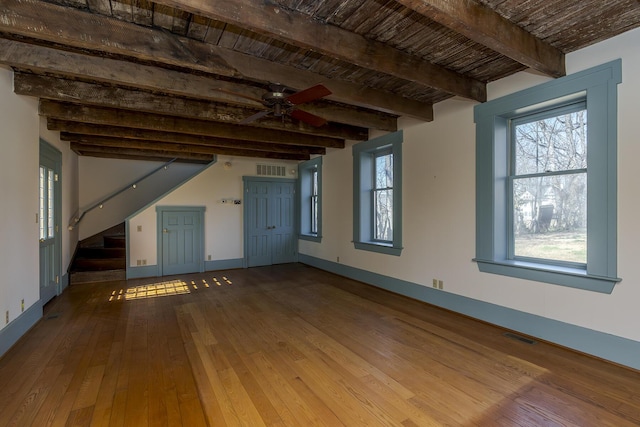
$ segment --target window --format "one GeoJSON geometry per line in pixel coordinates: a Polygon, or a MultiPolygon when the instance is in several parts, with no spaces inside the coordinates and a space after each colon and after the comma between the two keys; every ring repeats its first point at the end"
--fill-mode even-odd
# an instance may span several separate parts
{"type": "Polygon", "coordinates": [[[354,242],[355,248],[399,256],[402,249],[401,233],[402,221],[402,188],[401,184],[402,156],[402,131],[357,144],[353,146],[354,166],[354,242]]]}
{"type": "Polygon", "coordinates": [[[476,258],[480,271],[608,293],[620,279],[616,277],[617,155],[617,86],[621,81],[621,64],[619,60],[476,106],[476,258]]]}
{"type": "Polygon", "coordinates": [[[587,237],[587,133],[586,106],[584,102],[510,120],[511,160],[509,179],[511,225],[510,230],[512,236],[510,258],[515,259],[535,258],[540,262],[575,264],[583,269],[586,265],[587,237]]]}
{"type": "Polygon", "coordinates": [[[373,211],[375,219],[373,222],[374,227],[373,232],[374,240],[380,242],[393,243],[393,154],[390,148],[374,153],[374,183],[372,199],[374,203],[373,211]]]}
{"type": "Polygon", "coordinates": [[[318,175],[318,171],[315,167],[311,172],[311,178],[310,201],[311,219],[310,234],[317,236],[318,232],[318,175]]]}
{"type": "Polygon", "coordinates": [[[54,170],[44,166],[40,166],[39,171],[39,215],[40,219],[39,224],[39,238],[43,241],[46,239],[51,239],[55,237],[54,230],[54,197],[55,183],[56,179],[54,170]]]}
{"type": "Polygon", "coordinates": [[[299,165],[299,169],[300,218],[299,238],[304,240],[317,241],[321,241],[322,233],[322,223],[321,219],[322,205],[321,186],[322,188],[322,157],[317,157],[299,165]]]}

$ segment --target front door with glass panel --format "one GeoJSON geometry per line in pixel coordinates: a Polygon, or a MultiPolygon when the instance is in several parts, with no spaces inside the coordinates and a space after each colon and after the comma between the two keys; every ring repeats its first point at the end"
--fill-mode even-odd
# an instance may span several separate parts
{"type": "Polygon", "coordinates": [[[59,293],[60,274],[61,270],[60,245],[60,185],[61,153],[45,142],[41,140],[40,145],[39,188],[39,211],[38,215],[39,233],[40,297],[43,305],[59,293]]]}

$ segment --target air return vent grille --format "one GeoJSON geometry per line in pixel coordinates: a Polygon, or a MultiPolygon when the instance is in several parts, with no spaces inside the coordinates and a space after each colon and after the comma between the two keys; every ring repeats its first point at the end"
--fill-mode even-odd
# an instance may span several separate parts
{"type": "Polygon", "coordinates": [[[273,176],[282,177],[286,176],[286,166],[281,166],[262,164],[257,164],[257,175],[262,176],[273,176]]]}

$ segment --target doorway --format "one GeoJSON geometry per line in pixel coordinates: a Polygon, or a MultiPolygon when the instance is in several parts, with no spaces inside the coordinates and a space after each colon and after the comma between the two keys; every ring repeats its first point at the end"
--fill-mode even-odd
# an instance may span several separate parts
{"type": "Polygon", "coordinates": [[[60,222],[61,214],[61,175],[62,153],[41,138],[39,145],[39,211],[38,215],[39,233],[39,270],[40,298],[43,305],[59,294],[60,290],[61,256],[60,222]]]}
{"type": "Polygon", "coordinates": [[[245,209],[244,208],[245,262],[246,266],[250,267],[295,262],[297,255],[297,237],[295,233],[295,226],[296,210],[295,195],[296,179],[268,179],[256,177],[244,177],[245,209]]]}
{"type": "Polygon", "coordinates": [[[204,247],[203,228],[205,207],[189,207],[177,206],[175,207],[157,207],[158,227],[158,259],[161,276],[199,272],[204,272],[204,247]]]}

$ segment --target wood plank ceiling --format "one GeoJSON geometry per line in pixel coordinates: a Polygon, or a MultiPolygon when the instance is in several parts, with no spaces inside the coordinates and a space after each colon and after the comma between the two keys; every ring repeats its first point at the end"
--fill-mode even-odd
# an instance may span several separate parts
{"type": "Polygon", "coordinates": [[[209,162],[215,154],[273,159],[303,160],[345,146],[345,140],[366,140],[369,129],[395,131],[399,115],[433,121],[433,104],[455,96],[482,103],[486,98],[486,84],[527,68],[555,77],[565,75],[563,55],[640,26],[640,1],[634,0],[345,0],[89,0],[0,0],[0,64],[14,68],[14,93],[40,98],[39,108],[50,129],[58,131],[78,155],[117,158],[209,162]],[[274,82],[287,86],[286,96],[321,83],[332,93],[317,100],[294,105],[294,113],[278,117],[260,100],[274,82]],[[319,127],[297,119],[308,113],[328,121],[319,127]],[[264,116],[245,124],[247,118],[262,111],[264,116]]]}

